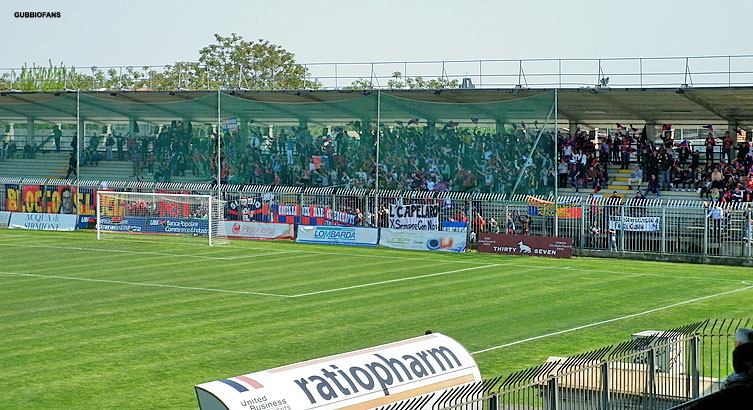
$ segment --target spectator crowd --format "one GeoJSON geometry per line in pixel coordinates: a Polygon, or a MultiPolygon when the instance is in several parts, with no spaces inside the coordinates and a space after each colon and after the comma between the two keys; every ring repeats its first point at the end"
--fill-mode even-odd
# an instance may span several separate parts
{"type": "Polygon", "coordinates": [[[577,191],[584,188],[597,192],[606,187],[611,178],[607,171],[609,163],[620,165],[621,169],[632,169],[628,183],[630,189],[638,188],[637,197],[643,197],[642,189],[659,197],[662,191],[695,191],[702,198],[715,202],[753,202],[753,151],[748,140],[740,142],[727,131],[720,139],[714,136],[712,126],[705,126],[709,131],[704,142],[703,153],[687,140],[678,141],[672,138],[671,126],[665,125],[658,139],[649,139],[645,128],[641,131],[632,127],[623,127],[617,123],[617,132],[597,139],[587,132],[578,130],[571,135],[559,133],[558,146],[560,162],[557,169],[559,187],[571,186],[577,191]]]}

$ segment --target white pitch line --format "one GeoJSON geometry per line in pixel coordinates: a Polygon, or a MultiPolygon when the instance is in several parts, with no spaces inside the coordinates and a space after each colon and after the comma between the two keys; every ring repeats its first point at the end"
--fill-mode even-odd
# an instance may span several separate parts
{"type": "Polygon", "coordinates": [[[73,277],[50,275],[45,275],[21,273],[7,272],[0,272],[0,274],[10,276],[29,277],[51,279],[73,280],[77,281],[106,283],[139,286],[156,287],[189,290],[204,291],[226,293],[248,295],[267,296],[276,297],[289,298],[292,296],[260,292],[240,291],[212,288],[192,287],[175,285],[125,281],[98,279],[73,277]]]}
{"type": "Polygon", "coordinates": [[[726,281],[746,284],[745,280],[737,279],[693,276],[677,275],[656,274],[640,272],[620,271],[601,270],[567,267],[557,268],[559,267],[545,266],[536,266],[536,267],[528,265],[512,264],[506,264],[507,266],[534,269],[546,269],[563,270],[583,272],[594,273],[608,273],[620,275],[657,277],[662,278],[686,279],[707,280],[717,282],[722,281],[726,281]]]}
{"type": "Polygon", "coordinates": [[[147,255],[164,256],[177,257],[194,258],[214,260],[236,260],[243,259],[266,256],[274,256],[286,253],[292,253],[296,251],[280,251],[273,253],[254,254],[250,255],[225,257],[199,255],[179,254],[175,254],[159,252],[143,251],[135,251],[112,249],[78,247],[48,245],[13,244],[3,244],[3,246],[7,246],[27,248],[62,249],[83,251],[98,252],[120,253],[131,254],[147,255]]]}
{"type": "Polygon", "coordinates": [[[648,314],[707,299],[743,291],[753,289],[753,285],[746,287],[700,297],[640,312],[628,315],[610,319],[592,323],[568,329],[528,338],[488,348],[476,351],[471,353],[473,355],[503,348],[552,336],[558,335],[613,322],[631,318],[648,314]]]}
{"type": "Polygon", "coordinates": [[[413,280],[444,275],[449,274],[472,270],[504,265],[505,264],[488,264],[490,265],[479,266],[455,270],[423,275],[409,277],[362,284],[339,288],[330,289],[293,295],[288,297],[294,298],[341,291],[373,286],[404,281],[413,280]]]}

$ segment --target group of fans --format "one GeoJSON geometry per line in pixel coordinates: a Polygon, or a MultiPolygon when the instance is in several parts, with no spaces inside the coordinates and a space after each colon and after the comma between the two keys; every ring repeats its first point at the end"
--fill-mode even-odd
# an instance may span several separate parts
{"type": "Polygon", "coordinates": [[[577,191],[582,188],[592,189],[597,192],[606,186],[611,179],[607,167],[608,163],[619,164],[623,170],[634,167],[629,180],[630,188],[644,189],[659,196],[662,191],[695,191],[703,198],[716,202],[753,202],[753,151],[748,140],[739,142],[727,131],[722,138],[715,138],[712,125],[705,126],[709,131],[703,147],[703,154],[687,140],[673,140],[671,126],[665,125],[661,134],[657,140],[648,138],[646,128],[640,131],[632,127],[623,127],[618,123],[617,132],[597,139],[587,132],[578,130],[571,135],[559,134],[559,147],[558,182],[560,187],[571,186],[577,191]]]}
{"type": "MultiPolygon", "coordinates": [[[[354,121],[340,127],[311,130],[307,127],[277,127],[273,136],[266,127],[250,127],[242,133],[223,130],[221,181],[228,184],[283,185],[309,187],[378,188],[392,190],[414,190],[533,194],[546,195],[553,193],[554,185],[598,192],[613,181],[608,164],[619,164],[622,169],[631,169],[629,188],[660,196],[663,191],[695,191],[702,198],[717,202],[753,201],[753,150],[749,142],[727,132],[717,138],[711,125],[706,126],[708,134],[702,145],[673,138],[671,126],[665,125],[657,138],[649,136],[645,126],[642,130],[617,124],[616,131],[602,138],[589,131],[557,132],[558,163],[554,165],[552,132],[539,130],[538,124],[517,124],[498,130],[481,126],[473,119],[473,125],[461,127],[455,121],[444,124],[422,124],[418,118],[381,127],[380,139],[373,124],[354,121]]],[[[197,180],[217,180],[217,131],[207,124],[196,128],[188,121],[174,121],[159,127],[153,134],[139,133],[138,126],[123,135],[116,132],[91,135],[81,150],[81,166],[96,165],[102,160],[130,160],[133,165],[132,178],[148,176],[157,181],[169,181],[188,172],[197,180]]],[[[75,174],[76,159],[72,156],[68,175],[75,174]]],[[[60,130],[53,134],[59,151],[60,130]]],[[[75,137],[70,145],[76,153],[75,137]]]]}

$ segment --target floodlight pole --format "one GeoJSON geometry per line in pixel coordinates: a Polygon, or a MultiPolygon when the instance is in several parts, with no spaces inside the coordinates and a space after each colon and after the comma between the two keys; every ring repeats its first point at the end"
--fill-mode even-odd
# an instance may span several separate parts
{"type": "Polygon", "coordinates": [[[380,137],[381,115],[381,92],[379,89],[377,99],[377,108],[376,141],[376,152],[375,175],[375,190],[378,190],[379,180],[379,165],[380,141],[380,137]]]}
{"type": "Polygon", "coordinates": [[[76,111],[77,126],[76,145],[76,149],[74,154],[76,157],[76,167],[75,171],[76,179],[76,192],[73,196],[74,202],[76,206],[77,217],[79,213],[78,201],[77,197],[79,193],[80,187],[80,155],[79,155],[81,144],[81,130],[80,107],[80,89],[79,89],[76,96],[77,100],[76,111]]]}
{"type": "Polygon", "coordinates": [[[379,226],[379,207],[378,203],[379,193],[379,172],[380,150],[381,119],[381,90],[378,90],[377,99],[377,113],[376,136],[376,154],[375,156],[376,160],[375,165],[375,187],[374,194],[375,192],[374,209],[374,215],[376,215],[376,221],[379,226]]]}
{"type": "Polygon", "coordinates": [[[554,160],[553,164],[554,170],[554,230],[554,236],[557,237],[558,235],[558,180],[559,179],[558,172],[558,146],[557,148],[558,140],[558,91],[555,87],[554,94],[554,131],[553,138],[554,160]]]}
{"type": "Polygon", "coordinates": [[[221,198],[221,105],[221,92],[219,88],[217,93],[218,97],[217,104],[218,102],[217,117],[217,199],[220,200],[221,198]]]}

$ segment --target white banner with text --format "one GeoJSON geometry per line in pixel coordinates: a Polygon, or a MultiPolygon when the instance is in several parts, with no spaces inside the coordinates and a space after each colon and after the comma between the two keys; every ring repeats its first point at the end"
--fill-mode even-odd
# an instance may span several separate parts
{"type": "Polygon", "coordinates": [[[10,218],[11,214],[11,212],[7,211],[0,211],[0,228],[7,228],[9,225],[10,218]]]}
{"type": "Polygon", "coordinates": [[[360,246],[377,246],[377,242],[379,229],[375,228],[351,227],[333,226],[310,226],[298,225],[296,238],[295,242],[330,244],[360,246]]]}
{"type": "Polygon", "coordinates": [[[25,213],[13,212],[10,217],[9,228],[14,229],[44,230],[57,231],[74,231],[77,223],[77,215],[61,214],[35,213],[25,213]]]}
{"type": "Polygon", "coordinates": [[[655,232],[660,230],[660,217],[624,217],[624,223],[622,216],[609,217],[609,228],[615,230],[650,232],[655,232]]]}
{"type": "Polygon", "coordinates": [[[411,205],[390,205],[389,224],[389,229],[404,229],[428,231],[439,231],[439,226],[438,217],[439,209],[437,204],[413,204],[411,205]]]}
{"type": "Polygon", "coordinates": [[[224,221],[225,231],[229,238],[254,239],[294,239],[294,225],[290,224],[272,223],[249,222],[237,221],[224,221]]]}
{"type": "Polygon", "coordinates": [[[385,247],[401,249],[438,251],[459,252],[464,252],[466,248],[466,240],[467,234],[463,232],[433,231],[423,231],[396,229],[380,228],[380,236],[379,245],[385,247]]]}

